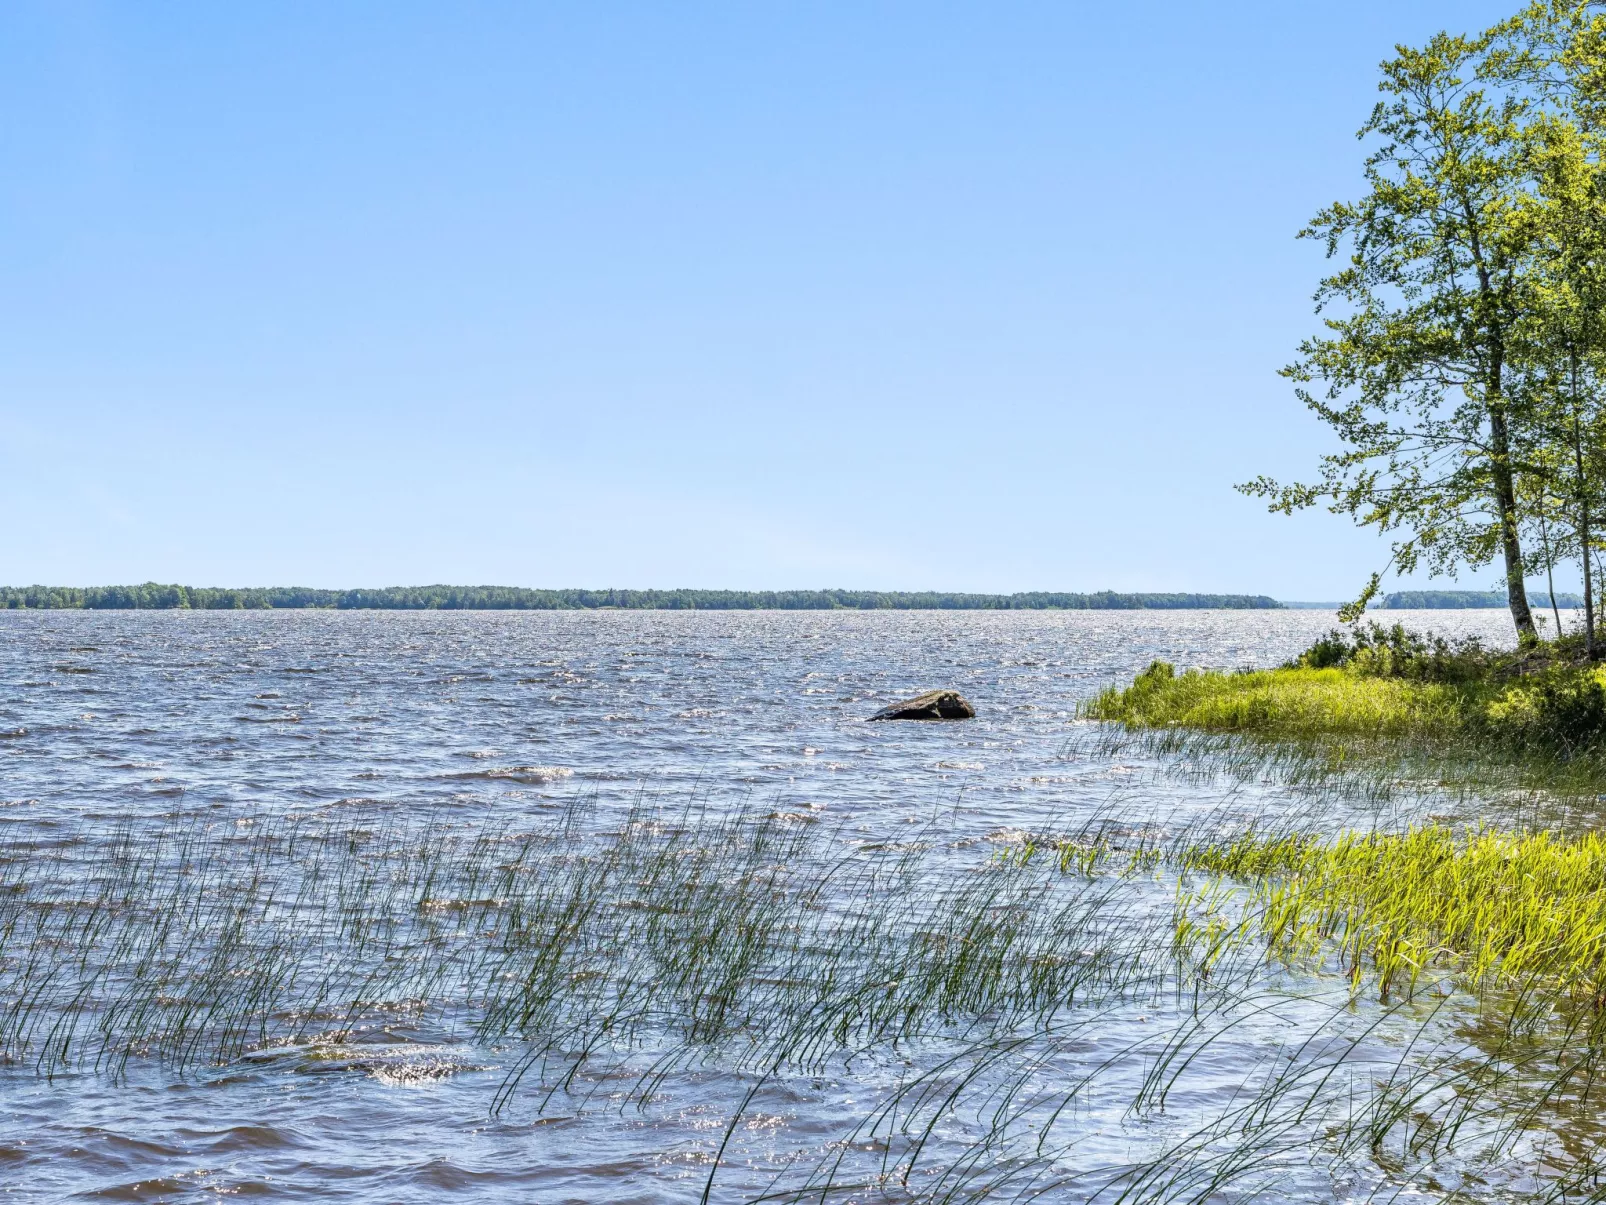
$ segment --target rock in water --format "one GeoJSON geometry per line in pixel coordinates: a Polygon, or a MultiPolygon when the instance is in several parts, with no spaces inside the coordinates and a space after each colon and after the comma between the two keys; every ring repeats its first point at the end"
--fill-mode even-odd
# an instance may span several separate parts
{"type": "Polygon", "coordinates": [[[956,692],[951,690],[936,690],[887,706],[870,717],[870,721],[895,720],[954,720],[974,718],[976,713],[972,705],[956,692]]]}

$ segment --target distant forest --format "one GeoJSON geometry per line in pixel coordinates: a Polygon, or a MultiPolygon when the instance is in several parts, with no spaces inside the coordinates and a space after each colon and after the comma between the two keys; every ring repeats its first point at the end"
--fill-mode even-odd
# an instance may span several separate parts
{"type": "Polygon", "coordinates": [[[1037,592],[1006,595],[929,592],[887,592],[839,590],[739,591],[722,590],[534,589],[490,586],[464,587],[442,585],[373,589],[327,590],[299,587],[209,588],[149,583],[140,585],[96,587],[0,587],[0,604],[9,609],[179,609],[212,610],[249,609],[553,610],[609,608],[684,610],[836,610],[1207,609],[1262,609],[1282,606],[1267,596],[1178,593],[1069,593],[1037,592]]]}
{"type": "MultiPolygon", "coordinates": [[[[1465,609],[1504,608],[1509,604],[1505,591],[1405,591],[1387,594],[1383,604],[1383,609],[1465,609]]],[[[1555,596],[1556,606],[1568,609],[1582,608],[1584,600],[1578,594],[1557,592],[1555,596]]],[[[1532,594],[1531,600],[1536,607],[1548,607],[1550,600],[1548,592],[1532,594]]]]}

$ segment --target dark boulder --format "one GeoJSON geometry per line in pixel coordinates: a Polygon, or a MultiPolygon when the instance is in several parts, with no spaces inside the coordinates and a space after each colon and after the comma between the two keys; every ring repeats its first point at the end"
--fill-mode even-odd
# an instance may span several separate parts
{"type": "Polygon", "coordinates": [[[951,690],[934,690],[906,700],[889,705],[870,717],[870,721],[897,720],[957,720],[974,718],[976,713],[972,705],[956,692],[951,690]]]}

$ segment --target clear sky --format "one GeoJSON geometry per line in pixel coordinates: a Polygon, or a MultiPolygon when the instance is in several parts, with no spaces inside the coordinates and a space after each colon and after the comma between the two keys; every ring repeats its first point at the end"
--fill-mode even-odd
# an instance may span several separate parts
{"type": "Polygon", "coordinates": [[[1359,192],[1362,149],[1353,136],[1375,100],[1376,65],[1395,43],[1489,23],[1515,2],[991,3],[83,3],[10,0],[0,11],[0,456],[7,502],[0,583],[408,584],[1254,591],[1286,598],[1344,598],[1385,558],[1382,543],[1333,516],[1273,517],[1230,486],[1260,472],[1297,477],[1330,442],[1275,372],[1308,331],[1321,250],[1292,236],[1321,204],[1359,192]]]}

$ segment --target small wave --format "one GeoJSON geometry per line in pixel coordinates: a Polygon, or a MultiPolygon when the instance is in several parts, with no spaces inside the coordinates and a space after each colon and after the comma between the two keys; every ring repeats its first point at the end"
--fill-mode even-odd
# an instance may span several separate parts
{"type": "Polygon", "coordinates": [[[421,912],[451,912],[492,909],[502,907],[502,900],[494,897],[475,899],[462,899],[458,898],[425,900],[418,905],[421,912]]]}
{"type": "Polygon", "coordinates": [[[436,1082],[463,1072],[490,1069],[485,1065],[443,1059],[439,1060],[408,1061],[382,1064],[369,1068],[369,1074],[380,1083],[390,1086],[408,1086],[436,1082]]]}
{"type": "Polygon", "coordinates": [[[141,1201],[166,1198],[171,1194],[180,1194],[195,1186],[179,1178],[165,1177],[108,1186],[96,1189],[91,1194],[95,1199],[118,1201],[141,1201]]]}
{"type": "Polygon", "coordinates": [[[365,1043],[314,1043],[271,1047],[252,1052],[244,1056],[247,1063],[276,1064],[300,1074],[365,1073],[384,1083],[397,1086],[437,1081],[462,1072],[486,1069],[484,1065],[472,1063],[463,1057],[440,1047],[421,1043],[400,1043],[388,1047],[365,1043]]]}
{"type": "Polygon", "coordinates": [[[991,831],[985,835],[984,840],[990,843],[1015,846],[1024,845],[1033,840],[1034,834],[1026,830],[1013,827],[1005,827],[991,831]]]}
{"type": "Polygon", "coordinates": [[[266,1150],[298,1145],[298,1140],[293,1136],[268,1125],[238,1125],[219,1131],[205,1134],[204,1148],[210,1155],[243,1150],[266,1150]]]}
{"type": "Polygon", "coordinates": [[[547,782],[572,776],[573,770],[565,767],[549,766],[512,766],[465,772],[444,776],[450,779],[478,779],[501,780],[535,783],[547,782]]]}

